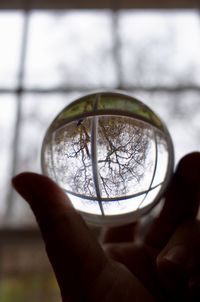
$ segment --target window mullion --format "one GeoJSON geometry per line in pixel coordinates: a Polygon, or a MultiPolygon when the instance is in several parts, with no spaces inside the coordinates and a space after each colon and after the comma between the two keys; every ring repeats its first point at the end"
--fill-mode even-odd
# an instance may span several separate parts
{"type": "MultiPolygon", "coordinates": [[[[18,86],[16,90],[16,100],[17,104],[16,117],[15,127],[14,132],[15,130],[13,142],[12,159],[12,164],[11,171],[12,175],[16,175],[17,171],[18,166],[17,166],[19,155],[19,145],[20,127],[22,112],[22,99],[24,90],[23,87],[24,77],[25,71],[25,67],[27,51],[28,38],[29,26],[29,12],[27,11],[28,12],[24,12],[24,19],[23,30],[22,34],[21,43],[20,58],[19,63],[18,86]]],[[[12,188],[10,187],[7,198],[6,208],[5,215],[4,220],[5,218],[5,223],[7,223],[11,222],[12,216],[12,210],[14,198],[14,193],[12,188]]]]}
{"type": "Polygon", "coordinates": [[[112,21],[112,27],[113,45],[113,56],[115,65],[115,69],[117,81],[116,89],[122,89],[123,84],[122,79],[122,68],[121,55],[120,51],[121,51],[120,39],[119,32],[119,14],[117,10],[113,10],[112,21]]]}

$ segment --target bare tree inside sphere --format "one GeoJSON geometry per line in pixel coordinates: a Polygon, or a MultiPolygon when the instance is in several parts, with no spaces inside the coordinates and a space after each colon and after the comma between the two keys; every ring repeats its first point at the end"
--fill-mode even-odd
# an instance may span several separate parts
{"type": "Polygon", "coordinates": [[[131,222],[147,212],[156,204],[166,187],[168,183],[173,170],[173,146],[168,130],[160,118],[143,103],[130,96],[117,92],[103,92],[87,95],[77,100],[62,110],[51,124],[44,139],[42,149],[42,172],[51,178],[59,184],[69,196],[76,209],[80,211],[87,222],[99,225],[118,225],[131,222]]]}

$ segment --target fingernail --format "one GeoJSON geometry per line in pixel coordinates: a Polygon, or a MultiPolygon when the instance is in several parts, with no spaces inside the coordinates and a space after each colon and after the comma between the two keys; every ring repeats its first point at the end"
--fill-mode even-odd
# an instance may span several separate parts
{"type": "Polygon", "coordinates": [[[176,289],[176,292],[180,294],[182,293],[183,295],[183,288],[185,288],[187,281],[188,276],[187,269],[188,253],[186,249],[183,245],[177,245],[168,250],[157,258],[158,264],[158,272],[162,285],[172,292],[176,289]]]}
{"type": "Polygon", "coordinates": [[[189,256],[190,256],[187,249],[182,245],[177,245],[167,251],[162,257],[159,261],[166,261],[166,260],[178,266],[183,268],[187,266],[189,260],[189,256]]]}

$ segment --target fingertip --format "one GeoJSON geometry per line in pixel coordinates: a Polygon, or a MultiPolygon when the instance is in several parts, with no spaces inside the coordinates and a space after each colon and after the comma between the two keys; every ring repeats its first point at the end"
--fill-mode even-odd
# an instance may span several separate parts
{"type": "Polygon", "coordinates": [[[41,175],[37,173],[29,172],[22,172],[13,177],[11,180],[13,187],[17,190],[24,186],[25,185],[30,185],[32,183],[34,184],[35,180],[37,184],[37,182],[45,179],[50,180],[50,179],[45,176],[41,175]]]}
{"type": "Polygon", "coordinates": [[[180,268],[185,269],[186,264],[187,265],[190,254],[188,250],[184,245],[180,244],[173,246],[169,249],[166,251],[160,253],[157,258],[157,263],[158,267],[160,267],[164,266],[164,267],[168,266],[171,268],[180,268]]]}
{"type": "Polygon", "coordinates": [[[186,287],[186,285],[188,281],[188,273],[186,267],[185,268],[187,261],[187,250],[186,252],[184,248],[185,247],[177,245],[179,246],[175,246],[168,250],[160,253],[157,258],[156,260],[157,268],[158,275],[162,285],[164,288],[171,292],[175,292],[179,294],[179,295],[184,293],[183,292],[186,287]]]}
{"type": "Polygon", "coordinates": [[[199,302],[200,300],[200,274],[198,274],[194,276],[190,279],[189,284],[189,293],[190,301],[197,302],[197,301],[199,302]]]}
{"type": "Polygon", "coordinates": [[[159,262],[157,259],[157,270],[160,282],[164,288],[171,292],[175,292],[179,294],[183,294],[183,291],[188,281],[188,276],[186,271],[180,266],[170,260],[166,259],[168,258],[162,258],[164,259],[159,259],[159,262]]]}
{"type": "Polygon", "coordinates": [[[200,225],[199,222],[191,220],[183,224],[178,228],[176,230],[166,245],[157,257],[156,261],[158,274],[162,283],[166,288],[175,289],[187,288],[189,279],[196,271],[199,261],[199,253],[200,249],[199,240],[200,225]]]}
{"type": "Polygon", "coordinates": [[[12,184],[16,191],[29,203],[32,208],[39,207],[41,209],[46,207],[65,204],[65,208],[67,206],[72,207],[71,203],[69,199],[62,189],[52,180],[46,176],[35,173],[29,172],[23,172],[16,176],[12,180],[12,184]]]}
{"type": "Polygon", "coordinates": [[[20,187],[22,186],[20,185],[24,182],[24,178],[25,180],[27,176],[28,178],[30,174],[34,174],[33,173],[27,172],[23,172],[19,174],[18,174],[11,179],[11,182],[13,186],[16,190],[20,187]]]}
{"type": "Polygon", "coordinates": [[[35,173],[29,172],[23,172],[13,177],[11,181],[12,185],[17,192],[29,203],[36,193],[38,188],[40,189],[39,183],[41,183],[43,176],[35,173]]]}
{"type": "Polygon", "coordinates": [[[179,163],[179,165],[182,165],[184,162],[184,164],[188,163],[192,164],[190,163],[195,163],[195,165],[197,160],[200,164],[199,160],[200,162],[200,152],[196,151],[189,153],[183,156],[179,163]]]}
{"type": "Polygon", "coordinates": [[[37,173],[31,172],[23,172],[13,177],[12,180],[11,180],[14,187],[15,188],[17,189],[22,187],[22,186],[26,185],[30,186],[32,183],[33,187],[35,184],[43,183],[41,184],[49,183],[47,184],[51,183],[53,184],[54,182],[48,177],[37,173]]]}
{"type": "Polygon", "coordinates": [[[177,168],[177,175],[181,182],[181,183],[191,187],[192,189],[196,189],[200,192],[199,188],[200,170],[200,152],[194,152],[184,156],[180,161],[177,168]]]}

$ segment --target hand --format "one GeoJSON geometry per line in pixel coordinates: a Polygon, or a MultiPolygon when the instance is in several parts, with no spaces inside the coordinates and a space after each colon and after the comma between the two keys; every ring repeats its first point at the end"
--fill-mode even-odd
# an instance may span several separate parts
{"type": "Polygon", "coordinates": [[[54,270],[61,292],[63,302],[86,301],[96,302],[100,301],[105,302],[117,301],[129,302],[136,301],[140,302],[161,301],[193,301],[199,295],[200,269],[200,224],[195,219],[198,210],[200,169],[200,153],[193,153],[182,160],[175,174],[165,199],[165,204],[159,216],[150,227],[145,237],[138,243],[137,224],[114,229],[107,230],[104,236],[106,254],[91,233],[79,214],[74,209],[63,191],[49,178],[32,173],[22,173],[13,179],[13,184],[16,189],[29,203],[35,215],[45,242],[47,253],[54,270]]]}
{"type": "Polygon", "coordinates": [[[146,235],[141,239],[140,225],[138,223],[117,228],[111,228],[104,231],[103,238],[105,252],[108,256],[125,265],[159,301],[186,301],[190,302],[195,301],[200,301],[200,222],[195,219],[199,208],[200,192],[200,153],[192,153],[183,158],[179,165],[166,194],[164,207],[159,215],[148,229],[146,235]]]}

